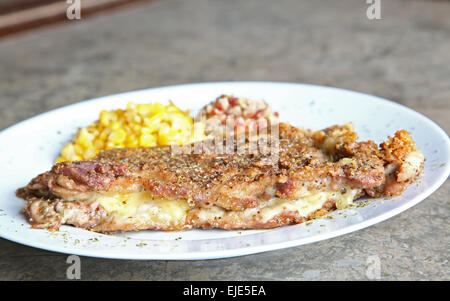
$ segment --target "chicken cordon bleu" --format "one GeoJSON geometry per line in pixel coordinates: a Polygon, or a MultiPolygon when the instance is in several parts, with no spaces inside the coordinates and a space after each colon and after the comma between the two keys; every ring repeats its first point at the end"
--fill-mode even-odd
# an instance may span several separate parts
{"type": "MultiPolygon", "coordinates": [[[[17,190],[17,195],[27,201],[24,210],[33,228],[56,229],[65,224],[100,232],[108,232],[149,229],[158,230],[184,230],[197,228],[244,229],[261,229],[301,223],[335,210],[351,206],[354,200],[364,195],[372,197],[397,196],[423,171],[424,157],[407,131],[401,129],[379,146],[372,141],[359,142],[352,123],[331,127],[318,131],[303,130],[280,122],[277,128],[278,141],[276,154],[254,150],[254,142],[260,143],[268,137],[246,137],[242,145],[244,151],[231,151],[218,154],[212,151],[174,153],[171,146],[113,149],[102,152],[89,161],[65,162],[55,164],[51,170],[35,177],[26,187],[17,190]]],[[[235,140],[231,148],[239,148],[235,140]]]]}

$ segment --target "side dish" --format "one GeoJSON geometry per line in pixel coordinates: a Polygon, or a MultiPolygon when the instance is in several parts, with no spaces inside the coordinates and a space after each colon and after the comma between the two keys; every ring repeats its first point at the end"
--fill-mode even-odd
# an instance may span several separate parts
{"type": "Polygon", "coordinates": [[[152,146],[176,144],[184,144],[203,139],[204,123],[194,123],[188,112],[184,112],[173,104],[163,105],[159,103],[147,104],[136,104],[131,102],[127,104],[126,109],[119,109],[112,111],[102,110],[99,115],[99,119],[92,124],[84,128],[79,129],[74,139],[63,147],[61,155],[55,162],[87,160],[91,159],[101,151],[116,148],[152,147],[152,146]]]}
{"type": "Polygon", "coordinates": [[[256,100],[245,98],[240,98],[229,95],[221,95],[214,101],[203,108],[195,119],[205,122],[205,134],[216,136],[231,134],[228,132],[232,131],[232,134],[239,134],[251,131],[256,131],[261,127],[265,127],[279,122],[278,118],[279,114],[277,112],[273,112],[269,105],[264,100],[256,100]],[[228,121],[231,125],[228,129],[225,129],[228,121]]]}

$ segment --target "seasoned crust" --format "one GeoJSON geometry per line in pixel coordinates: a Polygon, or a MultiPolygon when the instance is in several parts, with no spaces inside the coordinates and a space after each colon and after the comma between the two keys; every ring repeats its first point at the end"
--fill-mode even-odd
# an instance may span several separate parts
{"type": "Polygon", "coordinates": [[[56,164],[51,171],[34,178],[20,195],[26,195],[25,191],[34,195],[54,196],[70,200],[86,200],[92,192],[114,192],[125,193],[137,191],[146,191],[158,197],[185,198],[199,207],[214,205],[230,210],[239,210],[256,207],[260,199],[275,196],[291,199],[299,197],[299,189],[338,189],[343,186],[350,185],[360,188],[368,188],[380,185],[383,173],[382,161],[375,157],[361,158],[356,154],[352,160],[352,164],[342,164],[331,160],[329,154],[316,147],[317,141],[310,133],[282,123],[279,128],[280,138],[279,159],[274,161],[269,155],[260,153],[255,154],[248,152],[250,145],[247,140],[245,154],[181,154],[173,155],[169,146],[149,148],[117,149],[101,152],[94,160],[56,164]]]}

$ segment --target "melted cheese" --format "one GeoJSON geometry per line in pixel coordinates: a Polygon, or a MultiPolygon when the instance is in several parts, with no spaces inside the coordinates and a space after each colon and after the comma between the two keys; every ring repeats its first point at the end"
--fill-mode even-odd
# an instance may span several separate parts
{"type": "Polygon", "coordinates": [[[312,213],[319,209],[321,209],[325,202],[332,200],[336,202],[336,208],[341,209],[346,208],[352,204],[354,199],[358,192],[357,190],[346,189],[345,193],[330,191],[324,191],[310,192],[309,195],[303,197],[296,200],[288,200],[276,198],[266,201],[260,201],[259,205],[255,208],[251,208],[241,211],[227,211],[222,208],[215,206],[208,208],[202,208],[197,211],[198,218],[202,221],[210,221],[221,218],[227,215],[232,216],[234,221],[245,220],[253,216],[257,216],[260,222],[267,222],[278,215],[289,211],[292,212],[298,212],[302,217],[307,217],[312,213]]]}
{"type": "Polygon", "coordinates": [[[341,209],[349,206],[353,201],[356,191],[348,189],[346,193],[342,194],[340,192],[326,191],[316,192],[297,200],[272,199],[266,205],[261,208],[261,213],[263,221],[267,221],[284,211],[297,211],[302,217],[308,217],[312,213],[319,209],[321,209],[325,202],[329,200],[335,200],[337,208],[341,209]]]}
{"type": "Polygon", "coordinates": [[[343,209],[348,207],[352,205],[354,200],[356,196],[360,191],[358,190],[354,190],[347,188],[345,189],[346,193],[340,193],[335,195],[333,199],[335,200],[337,210],[338,209],[343,209]]]}
{"type": "MultiPolygon", "coordinates": [[[[117,223],[134,224],[150,224],[180,226],[184,225],[190,209],[192,209],[186,200],[182,199],[165,199],[156,198],[145,192],[135,193],[116,195],[110,195],[100,194],[95,197],[95,201],[99,203],[117,223]]],[[[322,191],[312,192],[297,200],[287,200],[276,198],[266,201],[260,201],[258,207],[254,208],[250,208],[242,211],[228,211],[215,205],[207,208],[195,208],[197,216],[200,221],[211,221],[228,215],[233,217],[236,221],[240,219],[244,220],[256,215],[261,222],[266,222],[278,215],[286,211],[297,212],[302,216],[306,217],[322,207],[327,200],[335,200],[337,209],[341,209],[350,206],[359,190],[346,189],[345,193],[333,191],[322,191]]]]}
{"type": "Polygon", "coordinates": [[[135,223],[139,224],[152,222],[164,225],[171,224],[184,224],[186,216],[189,206],[186,200],[178,199],[169,199],[165,200],[153,197],[149,194],[144,192],[136,193],[114,195],[98,195],[95,199],[108,213],[109,216],[113,216],[118,223],[135,223]]]}

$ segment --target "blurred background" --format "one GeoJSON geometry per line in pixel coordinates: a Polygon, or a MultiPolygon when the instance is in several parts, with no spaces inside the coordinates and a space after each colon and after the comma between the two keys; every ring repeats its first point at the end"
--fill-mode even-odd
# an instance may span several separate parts
{"type": "MultiPolygon", "coordinates": [[[[0,130],[34,115],[75,102],[126,91],[167,85],[196,82],[253,80],[297,82],[338,87],[377,95],[403,104],[433,119],[448,133],[450,128],[450,1],[442,0],[213,0],[0,0],[0,130]],[[380,3],[379,17],[371,5],[380,3]]],[[[364,272],[366,254],[379,252],[386,258],[384,279],[448,279],[448,247],[440,240],[448,234],[448,223],[438,218],[422,220],[437,208],[448,211],[448,194],[450,187],[448,183],[426,201],[390,221],[333,240],[281,251],[234,259],[192,263],[174,262],[140,262],[85,259],[84,279],[161,279],[165,280],[250,279],[282,280],[287,279],[358,279],[364,272]],[[383,240],[400,219],[406,231],[383,240]],[[351,261],[342,261],[342,254],[352,254],[351,261]],[[268,260],[274,263],[270,268],[264,263],[268,260]]],[[[53,259],[58,255],[0,240],[0,278],[15,279],[65,279],[65,259],[53,259]]]]}
{"type": "Polygon", "coordinates": [[[447,132],[450,128],[444,121],[447,113],[442,109],[450,100],[450,0],[380,0],[381,19],[368,19],[369,5],[366,0],[316,0],[312,1],[282,0],[136,0],[0,0],[0,92],[2,99],[0,107],[1,128],[36,114],[59,106],[89,98],[130,90],[181,83],[230,80],[261,80],[299,82],[340,87],[378,95],[407,105],[437,119],[447,132]],[[69,8],[80,3],[80,19],[68,20],[69,8]]]}
{"type": "Polygon", "coordinates": [[[84,17],[98,13],[102,13],[115,8],[128,6],[138,2],[145,2],[150,0],[0,0],[0,36],[8,35],[31,29],[35,29],[46,25],[65,22],[72,19],[71,15],[74,11],[79,10],[79,14],[76,19],[81,18],[81,10],[82,8],[84,17]]]}

